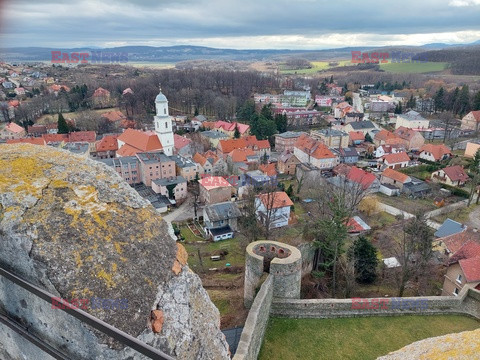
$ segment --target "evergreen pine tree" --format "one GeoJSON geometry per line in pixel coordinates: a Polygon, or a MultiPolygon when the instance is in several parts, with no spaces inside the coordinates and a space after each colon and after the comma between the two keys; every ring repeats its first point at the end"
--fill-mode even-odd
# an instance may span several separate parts
{"type": "Polygon", "coordinates": [[[376,269],[378,264],[377,253],[376,249],[366,237],[361,236],[355,240],[353,244],[353,254],[354,265],[356,277],[357,282],[369,284],[374,282],[376,278],[376,269]]]}
{"type": "Polygon", "coordinates": [[[234,133],[234,138],[236,139],[240,138],[240,134],[241,135],[238,129],[238,125],[237,127],[236,125],[234,133]]]}
{"type": "Polygon", "coordinates": [[[61,112],[60,114],[59,112],[57,125],[58,129],[58,134],[68,134],[69,132],[69,127],[64,118],[61,112]]]}

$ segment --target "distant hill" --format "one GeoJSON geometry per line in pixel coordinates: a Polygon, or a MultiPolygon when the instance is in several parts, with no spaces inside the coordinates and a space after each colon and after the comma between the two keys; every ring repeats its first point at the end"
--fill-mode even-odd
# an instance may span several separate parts
{"type": "MultiPolygon", "coordinates": [[[[440,43],[438,44],[428,44],[421,46],[390,46],[374,47],[370,46],[348,47],[335,49],[315,50],[266,49],[252,49],[248,50],[226,49],[186,45],[160,47],[142,46],[127,46],[101,49],[92,47],[64,49],[58,48],[29,47],[9,48],[0,49],[0,60],[7,61],[50,61],[52,57],[51,51],[74,52],[86,52],[99,51],[107,53],[128,53],[128,62],[176,62],[188,60],[210,59],[221,60],[280,60],[290,57],[301,57],[309,60],[349,58],[352,51],[406,51],[414,53],[424,52],[428,50],[455,49],[460,47],[440,43]]],[[[474,47],[480,40],[475,43],[462,45],[463,48],[474,47]]]]}

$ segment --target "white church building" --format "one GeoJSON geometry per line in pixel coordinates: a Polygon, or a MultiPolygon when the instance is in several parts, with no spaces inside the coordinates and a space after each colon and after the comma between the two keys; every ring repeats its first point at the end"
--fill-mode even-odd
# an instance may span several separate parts
{"type": "Polygon", "coordinates": [[[155,131],[158,137],[163,148],[164,155],[170,156],[174,154],[174,137],[172,125],[172,120],[169,115],[168,106],[168,101],[165,95],[161,92],[161,88],[160,91],[155,100],[156,112],[156,116],[154,117],[154,121],[155,131]]]}

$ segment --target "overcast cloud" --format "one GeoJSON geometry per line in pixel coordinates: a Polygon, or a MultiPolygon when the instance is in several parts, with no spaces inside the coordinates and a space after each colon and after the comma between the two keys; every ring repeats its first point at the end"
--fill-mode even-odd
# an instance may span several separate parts
{"type": "Polygon", "coordinates": [[[480,39],[480,0],[422,0],[384,1],[278,0],[244,0],[240,1],[220,0],[175,1],[171,0],[118,0],[114,4],[89,0],[68,1],[60,0],[8,0],[0,3],[0,47],[32,46],[72,48],[89,46],[110,47],[128,45],[141,45],[160,46],[186,44],[238,49],[259,48],[319,49],[349,46],[418,45],[435,42],[458,43],[472,42],[480,39]]]}

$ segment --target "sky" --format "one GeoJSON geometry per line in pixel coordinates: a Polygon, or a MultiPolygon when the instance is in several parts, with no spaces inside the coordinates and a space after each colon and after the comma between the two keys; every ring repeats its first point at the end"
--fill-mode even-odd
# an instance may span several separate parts
{"type": "Polygon", "coordinates": [[[0,0],[0,47],[16,47],[35,46],[52,48],[109,47],[132,45],[162,46],[181,45],[193,45],[223,48],[246,49],[324,49],[354,46],[417,45],[439,42],[453,44],[474,42],[480,39],[480,0],[374,0],[236,0],[117,0],[113,1],[71,0],[0,0]]]}

